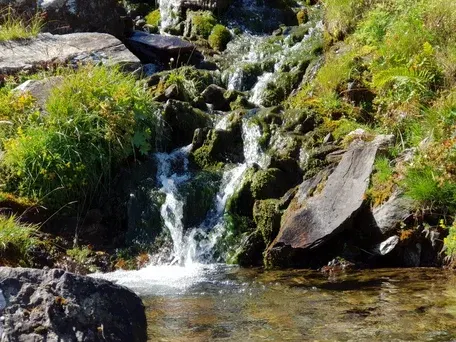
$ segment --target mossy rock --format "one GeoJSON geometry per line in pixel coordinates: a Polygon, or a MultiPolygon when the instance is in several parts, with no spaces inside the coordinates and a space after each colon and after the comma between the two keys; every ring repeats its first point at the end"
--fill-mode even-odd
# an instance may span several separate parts
{"type": "Polygon", "coordinates": [[[257,230],[261,232],[264,242],[267,246],[273,241],[279,232],[280,228],[280,223],[282,214],[279,208],[280,200],[273,199],[264,200],[256,201],[254,205],[253,214],[254,221],[257,226],[257,230]]]}
{"type": "MultiPolygon", "coordinates": [[[[238,163],[243,161],[243,150],[241,112],[236,112],[231,114],[230,115],[230,121],[227,130],[218,130],[214,129],[209,131],[203,139],[203,143],[200,142],[201,136],[195,135],[194,140],[195,144],[198,148],[191,153],[191,160],[201,168],[210,168],[217,167],[223,163],[238,163]]],[[[204,135],[204,132],[196,132],[200,135],[204,135]]]]}
{"type": "Polygon", "coordinates": [[[225,50],[227,45],[231,39],[231,34],[229,30],[224,26],[219,24],[214,26],[210,35],[208,38],[209,45],[214,49],[218,51],[222,51],[225,50]]]}
{"type": "Polygon", "coordinates": [[[253,216],[253,210],[254,200],[251,189],[252,180],[257,170],[258,169],[254,167],[252,167],[245,172],[245,173],[241,184],[237,190],[230,198],[227,202],[226,207],[226,212],[229,214],[233,214],[250,218],[254,217],[253,216]]]}
{"type": "Polygon", "coordinates": [[[301,134],[305,134],[311,131],[317,127],[322,121],[318,114],[308,108],[304,108],[300,109],[287,109],[283,114],[284,123],[283,128],[287,131],[292,131],[301,134]]]}
{"type": "Polygon", "coordinates": [[[188,103],[174,100],[168,100],[163,109],[163,118],[167,125],[165,134],[167,137],[169,142],[168,146],[171,149],[189,144],[192,142],[194,131],[198,128],[207,127],[212,125],[211,117],[206,113],[198,109],[194,108],[188,103]]]}
{"type": "Polygon", "coordinates": [[[276,168],[271,168],[264,170],[259,170],[253,175],[251,185],[251,192],[254,199],[261,199],[280,198],[289,188],[291,183],[287,179],[285,172],[276,168]]]}
{"type": "Polygon", "coordinates": [[[309,19],[308,13],[307,9],[303,8],[304,9],[299,10],[297,14],[296,15],[297,20],[299,25],[305,24],[309,19]]]}
{"type": "Polygon", "coordinates": [[[193,227],[199,225],[205,218],[214,205],[214,200],[220,185],[220,173],[205,171],[200,171],[190,181],[185,183],[179,188],[179,192],[185,200],[183,211],[183,223],[185,228],[193,227]]]}
{"type": "Polygon", "coordinates": [[[135,246],[142,249],[150,247],[150,246],[161,233],[164,225],[160,211],[165,199],[165,195],[157,190],[151,190],[145,183],[131,193],[127,206],[128,224],[128,229],[125,236],[127,246],[135,246]]]}
{"type": "Polygon", "coordinates": [[[229,261],[231,263],[237,264],[244,267],[255,266],[262,266],[263,252],[266,246],[263,240],[262,233],[255,231],[244,238],[240,245],[233,256],[229,261]]]}
{"type": "Polygon", "coordinates": [[[217,21],[213,15],[210,11],[187,11],[187,20],[186,24],[187,26],[184,35],[191,38],[203,37],[201,38],[207,39],[211,33],[214,27],[217,23],[217,21]]]}

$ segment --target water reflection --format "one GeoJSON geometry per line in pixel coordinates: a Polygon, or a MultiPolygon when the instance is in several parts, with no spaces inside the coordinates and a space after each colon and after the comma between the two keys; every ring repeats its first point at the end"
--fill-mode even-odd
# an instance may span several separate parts
{"type": "Polygon", "coordinates": [[[301,341],[305,340],[322,341],[450,341],[456,339],[456,278],[454,274],[435,269],[389,270],[372,270],[336,276],[329,281],[323,274],[307,271],[281,271],[245,270],[233,268],[220,268],[218,272],[180,293],[146,297],[145,302],[148,309],[149,341],[301,341]]]}

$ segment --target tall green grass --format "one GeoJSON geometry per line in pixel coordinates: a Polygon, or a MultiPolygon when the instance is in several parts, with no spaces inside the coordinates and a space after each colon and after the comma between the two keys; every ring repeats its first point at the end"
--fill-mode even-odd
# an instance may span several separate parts
{"type": "Polygon", "coordinates": [[[8,7],[0,11],[0,42],[5,41],[11,40],[24,39],[33,37],[37,36],[40,32],[44,24],[42,16],[38,13],[33,16],[29,19],[22,18],[17,14],[14,11],[11,7],[8,7]]]}
{"type": "MultiPolygon", "coordinates": [[[[66,75],[63,84],[52,92],[45,105],[46,113],[30,120],[28,110],[12,112],[16,118],[10,118],[15,124],[15,133],[3,136],[4,155],[1,166],[6,191],[22,196],[44,200],[47,205],[57,208],[75,200],[84,203],[93,199],[108,191],[113,174],[125,159],[147,153],[153,149],[157,118],[155,105],[149,93],[141,83],[137,83],[133,76],[122,73],[119,69],[88,65],[66,75]]],[[[21,103],[23,95],[15,96],[5,95],[14,104],[21,103]]]]}

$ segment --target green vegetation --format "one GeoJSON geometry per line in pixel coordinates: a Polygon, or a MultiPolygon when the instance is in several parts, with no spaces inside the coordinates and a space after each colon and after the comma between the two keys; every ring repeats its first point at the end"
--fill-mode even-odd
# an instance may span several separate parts
{"type": "Polygon", "coordinates": [[[226,46],[231,39],[231,34],[225,26],[217,24],[219,25],[215,25],[211,32],[211,33],[208,38],[209,45],[214,49],[218,50],[219,51],[223,51],[226,47],[226,46]]]}
{"type": "Polygon", "coordinates": [[[192,36],[199,36],[205,39],[207,39],[211,33],[214,27],[217,23],[216,19],[210,11],[201,11],[197,12],[190,12],[186,15],[191,18],[191,30],[192,36]]]}
{"type": "Polygon", "coordinates": [[[153,29],[153,31],[157,32],[160,26],[161,20],[161,16],[160,11],[161,10],[157,9],[145,16],[146,23],[152,27],[153,29]]]}
{"type": "Polygon", "coordinates": [[[37,13],[28,20],[26,20],[15,14],[13,9],[10,7],[0,10],[0,42],[10,40],[24,39],[34,37],[38,35],[42,28],[43,24],[43,19],[41,13],[37,13]]]}
{"type": "Polygon", "coordinates": [[[14,216],[7,217],[0,214],[0,261],[2,264],[13,265],[31,266],[29,258],[29,253],[33,247],[34,248],[42,244],[38,237],[38,227],[33,225],[20,223],[18,219],[14,216]]]}
{"type": "Polygon", "coordinates": [[[110,181],[113,171],[127,158],[145,154],[152,150],[156,121],[155,106],[148,92],[131,76],[123,74],[119,69],[100,66],[85,66],[74,72],[69,71],[62,86],[52,92],[45,105],[46,115],[39,115],[30,96],[26,94],[13,94],[4,89],[0,90],[0,114],[6,128],[2,127],[0,139],[5,152],[0,166],[4,181],[4,191],[33,199],[43,199],[44,204],[53,208],[59,208],[73,201],[79,201],[81,207],[100,195],[110,181]]]}

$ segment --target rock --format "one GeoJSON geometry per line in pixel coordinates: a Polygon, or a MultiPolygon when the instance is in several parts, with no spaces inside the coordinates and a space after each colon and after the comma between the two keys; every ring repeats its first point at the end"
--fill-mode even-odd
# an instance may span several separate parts
{"type": "Polygon", "coordinates": [[[382,234],[387,235],[393,231],[398,228],[398,225],[406,220],[410,217],[414,207],[412,200],[402,196],[399,192],[395,192],[389,199],[387,202],[378,207],[374,208],[373,213],[374,218],[378,227],[382,234]]]}
{"type": "Polygon", "coordinates": [[[251,190],[254,198],[261,200],[275,198],[279,198],[287,192],[294,184],[290,182],[290,179],[286,177],[286,173],[278,169],[274,168],[271,168],[266,170],[260,170],[253,175],[252,179],[251,190]]]}
{"type": "MultiPolygon", "coordinates": [[[[116,0],[47,0],[38,2],[39,9],[45,12],[46,23],[43,30],[54,33],[87,32],[99,32],[108,33],[120,38],[124,32],[124,24],[122,18],[126,13],[121,4],[116,0]]],[[[19,13],[24,14],[26,17],[37,13],[37,0],[0,0],[0,8],[4,8],[9,5],[19,13]]]]}
{"type": "Polygon", "coordinates": [[[140,298],[127,289],[104,280],[80,276],[57,269],[43,270],[33,269],[0,267],[0,287],[7,305],[2,312],[4,329],[1,341],[108,341],[143,342],[147,341],[147,323],[144,308],[140,298]]]}
{"type": "Polygon", "coordinates": [[[254,205],[253,212],[253,219],[257,226],[257,228],[261,233],[267,247],[277,235],[279,231],[280,227],[281,212],[278,208],[279,200],[269,199],[265,200],[256,201],[254,205]]]}
{"type": "MultiPolygon", "coordinates": [[[[307,189],[305,197],[300,191],[296,196],[283,216],[280,232],[268,250],[271,264],[275,264],[273,259],[288,260],[286,255],[293,254],[295,259],[289,262],[300,264],[306,264],[305,254],[332,240],[340,233],[354,228],[353,222],[365,203],[365,194],[369,185],[369,179],[372,172],[374,160],[378,149],[384,143],[385,137],[379,136],[372,142],[357,141],[352,143],[337,167],[327,180],[321,192],[315,190],[313,195],[309,197],[309,186],[303,186],[307,189]]],[[[307,181],[303,183],[315,184],[307,181]]]]}
{"type": "Polygon", "coordinates": [[[51,77],[41,80],[28,80],[20,85],[13,90],[21,92],[26,92],[33,96],[36,100],[37,105],[42,109],[44,109],[44,106],[52,90],[62,84],[64,78],[61,76],[54,76],[56,77],[51,77]]]}
{"type": "Polygon", "coordinates": [[[24,70],[33,69],[56,63],[73,63],[90,61],[99,62],[110,65],[123,65],[133,70],[140,66],[140,61],[118,39],[111,35],[102,33],[76,33],[64,35],[52,35],[48,33],[40,34],[36,38],[28,40],[8,41],[0,43],[0,74],[14,74],[24,70]]]}
{"type": "Polygon", "coordinates": [[[211,119],[209,115],[198,109],[196,109],[187,103],[170,99],[165,104],[163,112],[163,118],[167,124],[167,132],[165,132],[170,142],[170,149],[190,144],[192,141],[193,136],[196,129],[206,127],[211,125],[211,119]]]}
{"type": "Polygon", "coordinates": [[[150,34],[140,31],[135,31],[131,36],[126,39],[125,44],[145,63],[154,63],[161,62],[163,65],[168,66],[176,67],[182,64],[198,64],[203,58],[192,43],[185,41],[180,38],[172,36],[167,36],[155,34],[150,34]]]}
{"type": "Polygon", "coordinates": [[[395,235],[390,237],[384,241],[375,246],[374,250],[373,248],[373,253],[377,255],[383,256],[388,254],[392,252],[397,246],[398,245],[400,240],[398,236],[395,235]]]}
{"type": "Polygon", "coordinates": [[[229,104],[229,99],[225,98],[226,89],[223,88],[214,84],[211,84],[204,90],[202,94],[201,94],[205,102],[213,105],[213,109],[216,110],[220,110],[225,111],[230,109],[229,104]]]}
{"type": "Polygon", "coordinates": [[[191,155],[192,160],[201,168],[205,168],[218,165],[225,162],[238,163],[244,161],[243,151],[242,128],[241,116],[237,113],[232,113],[228,119],[228,124],[226,129],[214,129],[207,131],[198,131],[194,138],[195,145],[191,155]]]}
{"type": "Polygon", "coordinates": [[[241,243],[234,256],[232,261],[244,267],[253,266],[260,266],[262,263],[262,254],[265,248],[265,246],[262,235],[259,231],[255,231],[247,236],[241,243]]]}

